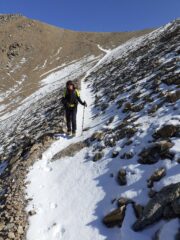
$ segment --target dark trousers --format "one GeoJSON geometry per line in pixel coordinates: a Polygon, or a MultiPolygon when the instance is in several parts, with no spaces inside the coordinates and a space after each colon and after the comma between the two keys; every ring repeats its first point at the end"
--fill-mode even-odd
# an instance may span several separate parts
{"type": "Polygon", "coordinates": [[[76,122],[77,107],[74,107],[70,108],[66,108],[66,118],[68,132],[69,131],[73,130],[71,131],[75,132],[77,127],[76,122]]]}

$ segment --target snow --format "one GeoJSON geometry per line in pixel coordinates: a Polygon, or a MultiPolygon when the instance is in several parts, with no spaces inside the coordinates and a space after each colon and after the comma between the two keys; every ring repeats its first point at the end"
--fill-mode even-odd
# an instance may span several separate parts
{"type": "MultiPolygon", "coordinates": [[[[5,120],[6,120],[11,117],[17,115],[17,117],[23,113],[27,110],[28,112],[28,109],[31,104],[44,97],[49,93],[61,87],[67,80],[72,79],[79,78],[93,66],[98,59],[98,57],[90,56],[81,59],[77,60],[61,69],[57,71],[51,73],[41,81],[41,86],[38,90],[28,97],[23,100],[21,104],[18,108],[11,112],[9,112],[0,117],[0,121],[5,120]]],[[[15,118],[13,117],[11,121],[12,121],[12,123],[15,118]]],[[[4,127],[7,123],[4,121],[4,127]]]]}
{"type": "Polygon", "coordinates": [[[46,59],[43,64],[40,68],[41,69],[45,68],[47,64],[48,60],[46,59]]]}
{"type": "MultiPolygon", "coordinates": [[[[123,44],[112,50],[107,52],[107,53],[99,62],[96,67],[97,70],[102,64],[107,64],[111,62],[113,60],[118,59],[122,57],[124,57],[132,51],[133,51],[139,47],[145,45],[148,41],[152,41],[156,38],[162,35],[164,31],[170,27],[172,28],[171,23],[170,24],[166,24],[166,25],[153,31],[153,32],[146,34],[137,38],[133,38],[129,40],[123,44]]],[[[169,61],[169,57],[168,60],[166,61],[169,61]]]]}
{"type": "Polygon", "coordinates": [[[60,69],[66,66],[66,64],[63,64],[61,65],[46,72],[39,76],[42,77],[49,74],[50,73],[55,72],[55,71],[60,69]]]}
{"type": "Polygon", "coordinates": [[[53,58],[59,55],[62,49],[62,47],[60,47],[52,58],[53,58]]]}
{"type": "Polygon", "coordinates": [[[63,48],[61,46],[56,52],[56,53],[51,56],[50,57],[51,60],[50,63],[51,66],[54,62],[59,60],[60,59],[60,55],[59,57],[61,51],[62,51],[63,48]]]}
{"type": "MultiPolygon", "coordinates": [[[[27,75],[23,74],[20,79],[16,80],[13,77],[10,73],[7,73],[8,76],[13,79],[14,83],[7,91],[1,92],[0,93],[0,102],[6,101],[6,99],[7,99],[15,93],[17,94],[17,93],[21,91],[23,83],[28,80],[28,79],[27,75]]],[[[7,105],[7,103],[5,106],[1,105],[0,110],[1,115],[5,109],[6,111],[7,105]]],[[[17,101],[19,100],[17,99],[16,99],[17,101]]]]}
{"type": "Polygon", "coordinates": [[[5,161],[1,163],[0,164],[0,177],[2,173],[3,173],[7,166],[7,162],[5,161]]]}
{"type": "Polygon", "coordinates": [[[100,50],[106,53],[106,54],[111,52],[111,50],[110,49],[106,49],[101,46],[99,44],[97,45],[100,50]]]}
{"type": "Polygon", "coordinates": [[[10,73],[15,73],[16,71],[17,70],[21,68],[23,64],[24,65],[27,61],[27,59],[23,57],[20,61],[19,64],[17,64],[12,68],[12,65],[11,67],[12,69],[11,69],[10,73]]]}
{"type": "Polygon", "coordinates": [[[174,219],[170,221],[165,224],[160,231],[159,236],[159,240],[173,240],[175,239],[175,235],[178,231],[179,226],[180,222],[179,224],[179,219],[174,219]]]}

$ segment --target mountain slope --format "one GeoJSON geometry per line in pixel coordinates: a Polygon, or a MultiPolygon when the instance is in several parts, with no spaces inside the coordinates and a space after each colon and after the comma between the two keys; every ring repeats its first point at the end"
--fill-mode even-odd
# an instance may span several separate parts
{"type": "MultiPolygon", "coordinates": [[[[29,82],[38,81],[37,86],[32,90],[26,87],[29,92],[24,99],[13,103],[12,112],[6,105],[1,117],[0,134],[1,138],[0,193],[1,212],[0,237],[5,238],[23,239],[27,230],[27,238],[34,236],[44,239],[72,239],[80,237],[86,239],[91,239],[93,235],[97,239],[129,239],[133,238],[148,239],[158,234],[162,240],[167,227],[173,229],[174,233],[169,233],[169,238],[177,232],[179,205],[178,201],[179,193],[179,90],[179,19],[166,26],[144,36],[130,40],[111,51],[106,50],[114,44],[122,43],[117,34],[117,42],[108,44],[111,34],[102,35],[102,41],[99,34],[72,33],[73,37],[70,41],[73,47],[76,34],[78,40],[75,48],[78,49],[79,36],[92,36],[92,42],[85,45],[88,50],[84,49],[77,59],[76,50],[68,47],[63,55],[64,60],[70,52],[73,57],[60,63],[60,59],[51,66],[48,58],[51,47],[47,49],[47,40],[43,45],[45,49],[45,53],[35,55],[35,49],[32,57],[37,56],[37,62],[31,66],[30,61],[26,66],[31,72],[29,77],[35,76],[32,68],[38,75],[29,82]],[[65,82],[70,79],[75,81],[79,85],[82,80],[81,95],[88,100],[89,106],[85,116],[86,124],[84,134],[72,140],[64,139],[64,114],[61,104],[61,99],[65,82]],[[154,225],[146,228],[164,216],[176,218],[168,223],[163,220],[154,225]],[[48,220],[42,223],[42,216],[47,216],[48,220]],[[102,222],[109,227],[116,226],[112,229],[107,229],[102,222]],[[162,197],[162,205],[157,200],[162,197]],[[49,180],[41,186],[40,182],[49,180]],[[169,189],[163,188],[171,184],[169,189]],[[152,200],[147,205],[150,196],[152,200]],[[82,211],[86,207],[85,215],[82,211]],[[30,220],[30,227],[26,224],[30,220]],[[74,202],[79,204],[74,207],[74,202]],[[141,229],[144,231],[135,233],[141,229]],[[61,139],[55,141],[56,137],[61,139]],[[166,212],[162,211],[165,207],[166,212]]],[[[25,53],[22,46],[23,54],[14,56],[7,61],[12,63],[11,68],[17,65],[16,58],[20,60],[25,53]]],[[[21,17],[12,15],[8,20],[14,24],[14,17],[17,21],[30,22],[21,17]]],[[[52,38],[48,42],[54,41],[53,32],[57,33],[56,37],[66,30],[56,30],[50,26],[52,38]]],[[[53,53],[60,58],[62,50],[57,43],[57,48],[53,48],[53,53]]],[[[37,33],[45,39],[48,31],[44,31],[44,35],[37,33]]],[[[18,70],[20,74],[27,72],[23,70],[18,70]]],[[[41,47],[40,42],[33,45],[41,47]]],[[[42,24],[35,22],[36,27],[42,24]]],[[[32,58],[27,55],[27,61],[32,58]]],[[[78,134],[81,135],[80,127],[78,134]]]]}
{"type": "Polygon", "coordinates": [[[180,25],[178,20],[145,36],[130,41],[106,54],[89,72],[82,83],[82,96],[87,100],[89,108],[85,117],[85,131],[82,137],[81,132],[82,107],[79,107],[79,117],[78,136],[73,139],[66,139],[63,134],[58,134],[58,139],[30,169],[27,179],[30,183],[26,189],[30,200],[26,211],[35,213],[30,218],[30,226],[27,233],[27,240],[38,238],[47,239],[103,239],[121,240],[138,239],[144,240],[159,239],[174,239],[178,231],[179,223],[180,171],[179,167],[180,147],[179,137],[180,131],[179,56],[180,25]],[[105,226],[114,228],[108,230],[105,226]]]}
{"type": "Polygon", "coordinates": [[[41,81],[50,70],[69,64],[73,61],[92,55],[94,56],[98,56],[105,53],[97,46],[99,45],[107,49],[112,48],[124,42],[133,37],[140,36],[152,30],[146,30],[137,32],[117,33],[94,33],[78,32],[57,28],[34,20],[28,19],[20,15],[0,15],[0,40],[1,44],[0,51],[0,71],[1,75],[0,84],[0,99],[1,103],[0,112],[0,116],[16,108],[21,105],[23,100],[41,87],[41,81]]]}

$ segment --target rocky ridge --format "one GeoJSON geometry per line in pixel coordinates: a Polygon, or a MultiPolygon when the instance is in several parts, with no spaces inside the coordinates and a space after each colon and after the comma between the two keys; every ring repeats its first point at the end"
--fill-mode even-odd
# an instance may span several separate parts
{"type": "Polygon", "coordinates": [[[153,32],[135,41],[130,41],[112,52],[97,65],[86,80],[92,83],[95,95],[96,117],[106,116],[106,125],[97,133],[92,138],[92,151],[103,159],[103,153],[108,148],[116,162],[120,161],[121,167],[116,175],[112,172],[111,177],[115,178],[120,186],[129,186],[128,181],[129,177],[135,174],[128,169],[129,164],[139,163],[140,167],[142,164],[146,170],[151,169],[149,165],[156,165],[161,167],[151,172],[151,176],[147,179],[147,193],[150,200],[144,207],[133,199],[125,198],[121,197],[117,200],[112,200],[113,205],[116,203],[118,207],[105,216],[103,220],[104,224],[109,227],[118,226],[122,226],[125,215],[127,205],[131,203],[136,214],[137,220],[132,227],[136,231],[143,230],[147,225],[151,225],[161,219],[166,219],[179,218],[179,192],[180,190],[178,177],[173,184],[167,184],[158,191],[155,186],[155,182],[165,179],[168,172],[163,161],[169,161],[174,162],[178,173],[179,153],[173,150],[179,140],[180,132],[179,106],[180,92],[180,81],[179,77],[180,57],[179,40],[180,42],[180,21],[176,20],[162,29],[153,32]]]}

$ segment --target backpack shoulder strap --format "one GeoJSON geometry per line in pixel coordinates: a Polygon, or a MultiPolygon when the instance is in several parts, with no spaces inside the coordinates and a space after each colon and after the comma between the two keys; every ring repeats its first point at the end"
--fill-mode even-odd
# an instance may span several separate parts
{"type": "Polygon", "coordinates": [[[64,90],[64,97],[66,97],[67,91],[66,87],[64,90]]]}
{"type": "Polygon", "coordinates": [[[80,98],[80,94],[78,90],[76,89],[75,88],[75,92],[78,98],[79,96],[80,98]]]}

